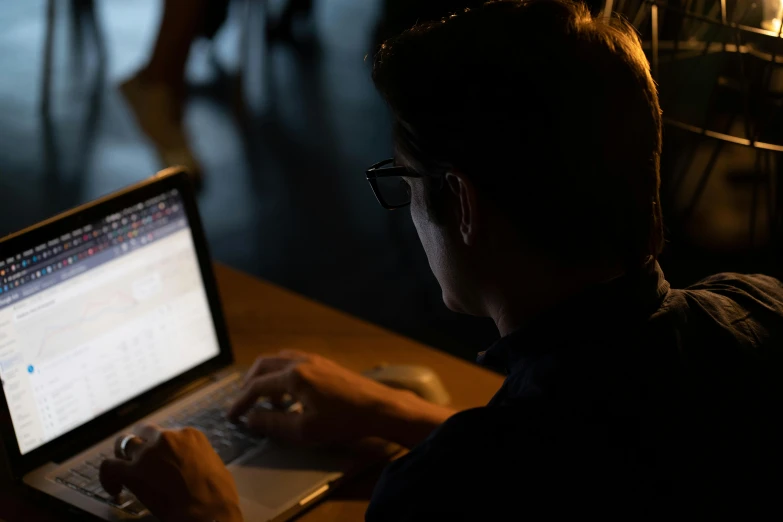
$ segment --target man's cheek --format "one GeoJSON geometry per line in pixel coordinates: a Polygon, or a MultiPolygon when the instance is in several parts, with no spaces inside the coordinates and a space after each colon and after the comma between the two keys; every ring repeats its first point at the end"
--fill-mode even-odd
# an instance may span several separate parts
{"type": "Polygon", "coordinates": [[[417,232],[417,234],[428,258],[430,258],[432,247],[432,239],[429,233],[428,221],[421,206],[415,201],[412,201],[410,208],[412,221],[417,232]]]}
{"type": "Polygon", "coordinates": [[[411,203],[409,207],[411,219],[416,229],[420,239],[423,241],[421,225],[422,225],[420,207],[414,193],[411,198],[411,203]]]}

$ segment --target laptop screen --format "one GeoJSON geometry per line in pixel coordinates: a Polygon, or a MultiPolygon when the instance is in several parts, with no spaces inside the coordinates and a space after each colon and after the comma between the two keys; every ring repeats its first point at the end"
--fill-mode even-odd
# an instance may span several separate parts
{"type": "Polygon", "coordinates": [[[0,261],[0,375],[21,455],[25,454],[158,385],[218,355],[220,350],[185,210],[178,191],[171,190],[48,241],[0,261]]]}

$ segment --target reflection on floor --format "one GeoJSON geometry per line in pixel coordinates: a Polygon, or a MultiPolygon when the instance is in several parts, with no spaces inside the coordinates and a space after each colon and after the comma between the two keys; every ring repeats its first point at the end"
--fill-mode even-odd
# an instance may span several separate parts
{"type": "MultiPolygon", "coordinates": [[[[389,116],[372,86],[366,56],[381,7],[378,0],[326,0],[316,3],[310,44],[269,46],[263,41],[264,2],[234,2],[228,21],[213,47],[203,42],[192,55],[193,94],[187,107],[187,127],[208,179],[199,202],[214,258],[468,359],[494,339],[496,333],[487,321],[461,317],[446,310],[406,211],[386,212],[378,206],[362,174],[367,165],[390,156],[389,116]],[[215,72],[214,61],[233,71],[244,60],[241,103],[238,89],[215,72]]],[[[56,2],[49,102],[41,105],[47,1],[31,0],[0,5],[0,53],[3,57],[3,71],[0,75],[0,192],[5,202],[0,208],[0,235],[138,180],[160,168],[152,148],[139,131],[115,86],[143,64],[155,36],[162,1],[97,1],[99,24],[105,37],[107,59],[103,79],[88,33],[83,38],[84,55],[75,52],[67,2],[56,2]]]]}

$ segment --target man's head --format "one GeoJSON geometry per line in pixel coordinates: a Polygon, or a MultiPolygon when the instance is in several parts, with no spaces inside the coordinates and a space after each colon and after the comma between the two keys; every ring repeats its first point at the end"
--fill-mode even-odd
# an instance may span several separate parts
{"type": "Polygon", "coordinates": [[[386,42],[374,59],[373,80],[394,113],[396,160],[425,178],[410,180],[413,194],[411,212],[432,267],[443,288],[445,302],[453,309],[484,314],[481,295],[503,257],[530,261],[526,267],[634,267],[659,254],[663,243],[658,189],[661,142],[661,118],[657,95],[638,37],[625,23],[592,18],[585,6],[565,0],[494,1],[438,21],[419,25],[386,42]]]}

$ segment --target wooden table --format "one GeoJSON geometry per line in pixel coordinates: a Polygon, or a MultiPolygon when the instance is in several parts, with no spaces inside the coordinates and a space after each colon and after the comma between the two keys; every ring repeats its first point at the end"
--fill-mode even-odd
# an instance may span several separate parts
{"type": "MultiPolygon", "coordinates": [[[[417,364],[431,367],[439,374],[452,398],[452,406],[461,409],[480,406],[486,403],[502,383],[502,377],[479,367],[425,346],[276,286],[217,264],[215,268],[229,332],[238,364],[250,365],[258,354],[290,348],[314,352],[331,358],[356,371],[363,371],[382,362],[393,364],[417,364]]],[[[327,499],[299,517],[302,522],[340,521],[341,522],[362,521],[377,473],[375,470],[356,478],[327,499]]],[[[10,522],[55,522],[63,518],[18,500],[18,496],[3,491],[0,495],[0,517],[10,522]]]]}

